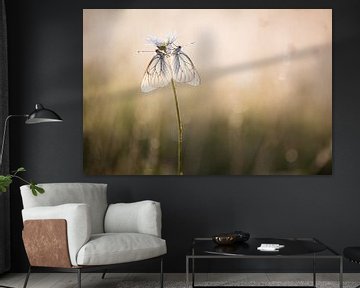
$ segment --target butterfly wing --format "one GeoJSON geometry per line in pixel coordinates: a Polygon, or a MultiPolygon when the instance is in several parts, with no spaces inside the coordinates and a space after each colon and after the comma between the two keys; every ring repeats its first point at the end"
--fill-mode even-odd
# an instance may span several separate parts
{"type": "Polygon", "coordinates": [[[185,83],[195,86],[199,85],[200,83],[200,77],[193,63],[189,57],[183,52],[182,52],[179,47],[175,52],[173,60],[173,77],[176,82],[185,83]]]}
{"type": "Polygon", "coordinates": [[[166,86],[171,80],[171,71],[168,63],[165,58],[166,56],[158,52],[151,60],[149,64],[146,69],[141,85],[141,92],[149,92],[158,88],[166,86]]]}

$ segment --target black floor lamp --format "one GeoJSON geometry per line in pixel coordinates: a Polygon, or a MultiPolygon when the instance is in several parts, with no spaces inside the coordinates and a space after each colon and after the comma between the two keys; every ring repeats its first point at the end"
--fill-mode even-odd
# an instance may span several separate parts
{"type": "MultiPolygon", "coordinates": [[[[5,120],[3,133],[2,138],[2,143],[0,153],[0,169],[2,166],[3,156],[5,143],[6,141],[7,129],[8,123],[11,118],[20,117],[26,118],[25,123],[28,124],[34,124],[50,122],[61,122],[63,121],[61,117],[56,113],[50,109],[44,108],[44,106],[40,104],[36,104],[35,106],[35,110],[29,114],[11,115],[7,116],[5,120]]],[[[0,287],[9,288],[13,288],[9,286],[5,286],[0,284],[0,287]]]]}
{"type": "Polygon", "coordinates": [[[7,126],[8,122],[11,118],[18,117],[22,117],[27,118],[25,122],[27,124],[34,124],[50,122],[62,122],[63,120],[58,114],[51,110],[46,108],[41,104],[36,104],[35,106],[35,110],[29,114],[9,115],[5,120],[4,127],[0,157],[0,167],[2,166],[2,162],[6,138],[7,126]]]}

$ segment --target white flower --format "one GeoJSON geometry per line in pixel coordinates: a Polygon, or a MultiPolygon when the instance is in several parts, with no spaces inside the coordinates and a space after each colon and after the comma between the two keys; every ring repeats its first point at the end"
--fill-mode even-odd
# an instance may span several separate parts
{"type": "Polygon", "coordinates": [[[149,36],[147,39],[147,41],[151,44],[155,45],[157,48],[163,52],[167,53],[171,53],[171,52],[173,49],[175,44],[173,43],[176,41],[176,37],[174,33],[172,33],[167,36],[168,37],[162,38],[155,37],[153,36],[149,36]]]}

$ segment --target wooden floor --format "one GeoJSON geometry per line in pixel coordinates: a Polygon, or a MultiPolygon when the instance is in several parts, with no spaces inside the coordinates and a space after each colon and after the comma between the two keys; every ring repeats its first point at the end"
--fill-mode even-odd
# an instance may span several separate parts
{"type": "MultiPolygon", "coordinates": [[[[103,281],[101,278],[101,273],[83,273],[82,278],[82,288],[104,287],[109,288],[128,287],[132,287],[132,283],[137,287],[136,283],[139,284],[142,280],[146,283],[158,283],[159,279],[159,274],[151,274],[153,273],[141,274],[109,273],[103,281]],[[126,283],[124,286],[120,283],[126,283]]],[[[214,273],[210,274],[198,274],[197,281],[206,281],[210,282],[215,281],[225,281],[228,279],[241,281],[245,279],[262,283],[266,283],[269,281],[312,281],[312,274],[302,273],[297,274],[289,273],[245,273],[237,274],[223,273],[221,274],[214,273]]],[[[32,273],[27,288],[77,288],[76,273],[32,273]]],[[[0,285],[8,286],[16,288],[22,288],[26,274],[17,273],[19,274],[8,273],[0,276],[0,285]]],[[[165,288],[180,287],[185,287],[185,274],[165,274],[165,288]]],[[[360,284],[360,273],[346,273],[344,276],[344,284],[349,283],[345,287],[356,283],[360,284]]],[[[338,280],[338,274],[332,273],[320,273],[316,275],[318,281],[333,281],[336,283],[338,280]]]]}

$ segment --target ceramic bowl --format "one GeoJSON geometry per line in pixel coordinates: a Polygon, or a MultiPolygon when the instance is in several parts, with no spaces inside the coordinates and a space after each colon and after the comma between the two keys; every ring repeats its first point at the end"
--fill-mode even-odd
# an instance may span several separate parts
{"type": "Polygon", "coordinates": [[[216,244],[221,245],[230,245],[234,244],[237,240],[237,235],[235,234],[227,233],[225,234],[221,234],[213,236],[212,239],[216,244]]]}

